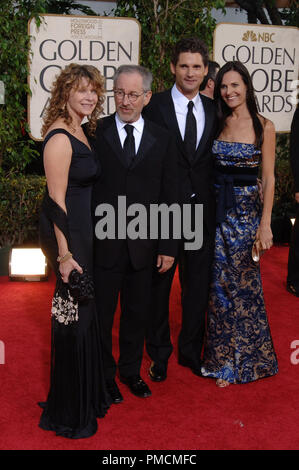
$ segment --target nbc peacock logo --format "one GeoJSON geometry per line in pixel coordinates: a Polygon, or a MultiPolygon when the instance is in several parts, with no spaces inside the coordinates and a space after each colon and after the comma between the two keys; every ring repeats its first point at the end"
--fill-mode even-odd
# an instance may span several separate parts
{"type": "Polygon", "coordinates": [[[275,42],[273,38],[275,34],[276,33],[270,33],[266,32],[260,33],[255,33],[255,32],[251,30],[247,30],[243,35],[242,37],[242,41],[251,42],[264,42],[269,43],[269,42],[273,43],[275,42]]]}
{"type": "Polygon", "coordinates": [[[255,41],[253,42],[257,41],[257,37],[255,33],[252,31],[246,31],[243,35],[242,40],[245,41],[255,41]]]}

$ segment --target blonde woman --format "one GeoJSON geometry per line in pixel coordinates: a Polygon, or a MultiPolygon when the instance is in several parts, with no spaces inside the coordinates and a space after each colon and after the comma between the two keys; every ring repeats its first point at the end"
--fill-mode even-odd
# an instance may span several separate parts
{"type": "Polygon", "coordinates": [[[95,130],[97,120],[102,112],[102,106],[104,99],[104,85],[103,78],[94,66],[71,64],[61,71],[53,84],[50,101],[44,119],[42,133],[44,138],[43,155],[47,187],[40,218],[40,238],[42,248],[49,260],[57,277],[57,282],[52,304],[52,330],[50,387],[47,402],[39,404],[44,408],[39,425],[42,429],[55,431],[57,435],[69,438],[82,438],[92,436],[97,430],[97,417],[103,417],[109,405],[102,372],[100,336],[90,279],[92,275],[92,250],[93,230],[90,204],[92,187],[100,172],[93,150],[81,126],[82,119],[88,117],[87,131],[92,136],[95,130]],[[86,299],[76,298],[70,288],[72,276],[80,275],[83,280],[83,271],[88,282],[86,299]]]}

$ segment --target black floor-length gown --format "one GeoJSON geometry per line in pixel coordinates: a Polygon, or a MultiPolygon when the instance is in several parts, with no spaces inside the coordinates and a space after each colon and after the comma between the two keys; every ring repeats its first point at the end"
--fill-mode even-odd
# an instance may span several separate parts
{"type": "MultiPolygon", "coordinates": [[[[63,323],[52,313],[51,369],[49,394],[46,403],[42,403],[43,411],[40,421],[40,427],[46,430],[53,430],[58,435],[74,439],[88,437],[94,434],[97,430],[97,417],[104,416],[110,404],[105,387],[102,365],[101,344],[99,327],[94,299],[78,304],[78,319],[67,324],[63,323]]],[[[41,247],[49,260],[57,276],[56,292],[61,281],[57,263],[58,249],[54,229],[54,222],[62,231],[66,237],[74,259],[92,275],[93,267],[93,230],[91,212],[91,194],[93,182],[99,175],[99,169],[93,152],[82,142],[63,129],[54,129],[45,137],[44,146],[53,135],[60,133],[67,135],[72,146],[72,157],[70,167],[65,201],[68,215],[46,194],[43,202],[40,220],[40,235],[41,247]]]]}

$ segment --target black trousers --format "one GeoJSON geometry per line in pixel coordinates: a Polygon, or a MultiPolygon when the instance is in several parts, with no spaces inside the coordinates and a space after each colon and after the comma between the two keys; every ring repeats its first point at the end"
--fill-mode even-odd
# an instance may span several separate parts
{"type": "Polygon", "coordinates": [[[144,341],[150,301],[152,273],[152,264],[144,269],[138,271],[134,269],[131,263],[127,249],[125,249],[118,261],[116,265],[109,269],[96,265],[94,274],[97,306],[102,332],[103,358],[105,380],[111,380],[116,376],[117,364],[112,352],[112,333],[114,317],[118,302],[119,294],[120,298],[121,313],[119,331],[119,356],[118,365],[120,376],[128,377],[139,374],[143,355],[144,341]]]}
{"type": "Polygon", "coordinates": [[[288,267],[287,282],[291,284],[295,287],[296,291],[299,292],[299,205],[297,202],[296,207],[296,218],[295,223],[292,230],[290,246],[289,252],[288,263],[288,267]]]}
{"type": "Polygon", "coordinates": [[[148,328],[146,338],[146,350],[153,361],[163,368],[167,368],[167,363],[173,349],[170,336],[169,319],[169,300],[172,282],[177,264],[179,262],[179,272],[182,291],[182,323],[178,341],[178,347],[179,355],[186,359],[194,368],[199,369],[205,330],[205,323],[211,277],[211,269],[214,252],[215,237],[204,232],[204,242],[201,250],[184,250],[183,241],[181,244],[178,259],[167,273],[161,274],[155,271],[153,276],[151,302],[148,328]]]}

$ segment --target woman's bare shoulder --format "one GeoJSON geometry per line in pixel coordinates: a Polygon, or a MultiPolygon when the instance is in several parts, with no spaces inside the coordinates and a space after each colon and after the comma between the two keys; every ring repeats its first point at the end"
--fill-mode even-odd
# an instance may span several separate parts
{"type": "Polygon", "coordinates": [[[259,115],[258,116],[258,117],[263,127],[265,133],[266,132],[275,132],[275,127],[273,122],[269,119],[264,117],[265,116],[259,115]]]}

